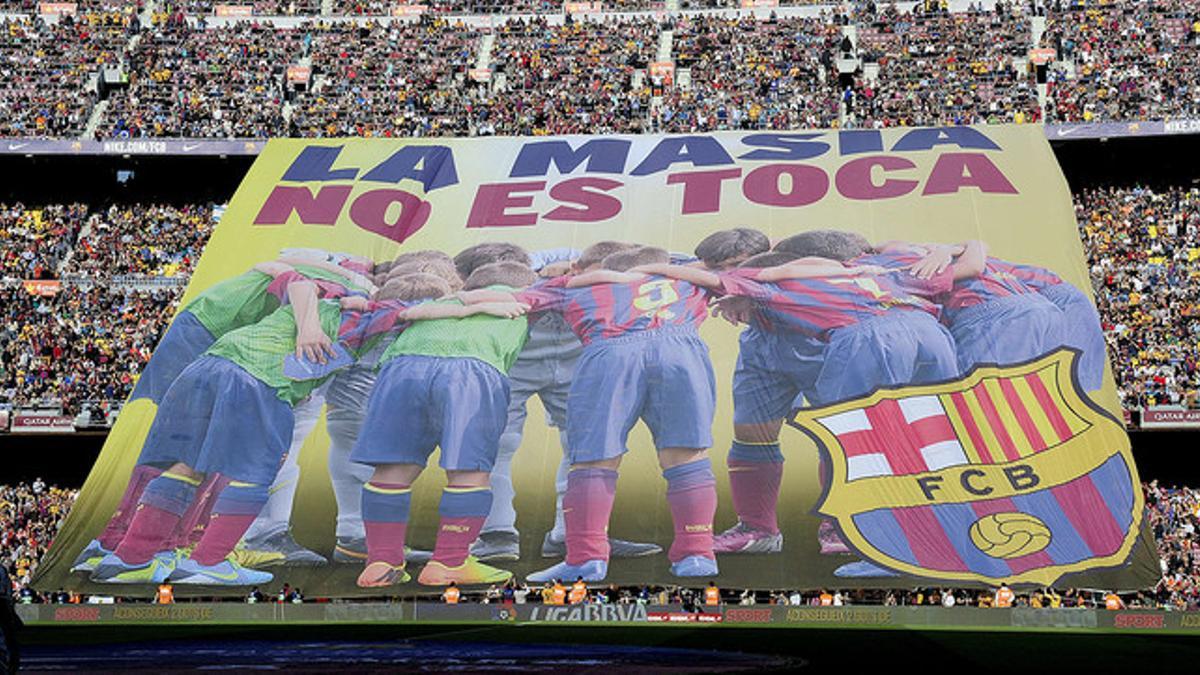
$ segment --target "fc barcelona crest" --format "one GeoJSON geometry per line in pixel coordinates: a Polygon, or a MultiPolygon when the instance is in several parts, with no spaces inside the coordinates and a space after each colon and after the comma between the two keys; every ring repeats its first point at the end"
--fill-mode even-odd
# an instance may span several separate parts
{"type": "Polygon", "coordinates": [[[1065,348],[1025,365],[979,368],[965,378],[949,383],[881,390],[861,399],[796,412],[792,423],[815,439],[833,473],[816,511],[836,520],[848,543],[867,560],[901,573],[943,580],[1051,584],[1065,574],[1121,565],[1127,561],[1139,532],[1143,503],[1127,437],[1121,425],[1080,393],[1071,374],[1078,353],[1065,348]]]}

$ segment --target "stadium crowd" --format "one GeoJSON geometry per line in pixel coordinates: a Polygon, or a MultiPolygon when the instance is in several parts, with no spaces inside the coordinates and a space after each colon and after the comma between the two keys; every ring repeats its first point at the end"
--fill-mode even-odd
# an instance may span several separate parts
{"type": "Polygon", "coordinates": [[[839,119],[839,93],[833,55],[842,38],[840,27],[826,18],[789,18],[763,23],[751,18],[702,17],[680,17],[673,27],[676,67],[690,69],[690,86],[668,88],[655,115],[655,131],[686,132],[720,129],[781,129],[836,126],[839,119]]]}
{"type": "Polygon", "coordinates": [[[849,123],[860,126],[919,126],[1040,121],[1041,115],[1035,81],[1025,62],[1031,33],[1029,18],[1019,9],[998,2],[995,12],[911,14],[898,12],[894,5],[861,19],[859,38],[864,62],[878,64],[877,78],[859,77],[847,98],[849,123]]]}
{"type": "Polygon", "coordinates": [[[18,406],[36,404],[61,407],[66,415],[76,416],[88,402],[97,402],[102,406],[126,399],[166,326],[182,286],[143,291],[103,284],[95,285],[66,285],[54,296],[31,295],[21,285],[0,286],[0,402],[18,406]]]}
{"type": "Polygon", "coordinates": [[[634,75],[635,70],[644,70],[654,58],[658,45],[658,24],[650,19],[605,23],[578,22],[553,27],[542,19],[508,22],[498,29],[493,55],[495,77],[504,76],[501,95],[493,94],[480,110],[478,132],[482,135],[526,135],[592,133],[637,133],[645,129],[644,121],[650,106],[650,83],[648,77],[638,81],[634,75]]]}
{"type": "Polygon", "coordinates": [[[5,242],[0,252],[0,279],[17,280],[41,280],[55,277],[63,261],[71,253],[86,220],[87,208],[84,204],[57,204],[39,208],[29,208],[20,203],[0,204],[0,241],[5,242]]]}
{"type": "MultiPolygon", "coordinates": [[[[948,13],[933,3],[902,12],[893,5],[867,2],[827,8],[817,15],[694,14],[685,10],[737,6],[732,0],[680,2],[681,13],[610,14],[553,24],[522,12],[560,12],[561,2],[470,0],[425,3],[430,11],[418,21],[369,20],[361,24],[323,18],[318,0],[264,0],[256,4],[256,17],[211,23],[203,19],[216,5],[209,0],[159,4],[150,25],[142,26],[130,5],[98,5],[52,23],[40,18],[5,18],[0,26],[0,135],[11,137],[111,137],[258,138],[271,136],[528,134],[614,131],[627,133],[743,128],[785,129],[806,126],[880,126],[1050,121],[1060,123],[1173,119],[1200,116],[1200,88],[1194,83],[1200,63],[1200,22],[1185,0],[1107,3],[1058,2],[1040,6],[1000,1],[994,8],[948,13]],[[1044,114],[1030,52],[1034,46],[1052,50],[1044,114]],[[666,30],[674,36],[667,71],[656,69],[666,30]],[[505,14],[489,26],[462,23],[461,14],[505,14]],[[287,69],[311,63],[312,79],[288,82],[287,69]],[[101,69],[120,66],[124,81],[101,83],[101,69]],[[294,15],[308,18],[276,23],[259,15],[294,15]],[[490,54],[479,53],[487,33],[494,35],[490,54]],[[102,99],[107,106],[89,128],[93,111],[102,99]],[[1033,25],[1045,17],[1044,33],[1033,25]]],[[[401,12],[401,5],[385,0],[338,0],[334,12],[375,17],[401,12]]],[[[605,2],[607,11],[659,9],[653,0],[605,2]]]]}
{"type": "Polygon", "coordinates": [[[73,17],[65,17],[53,25],[37,17],[0,19],[0,137],[77,137],[84,131],[91,111],[97,100],[95,82],[102,67],[119,62],[137,18],[123,11],[95,10],[73,17]]]}
{"type": "Polygon", "coordinates": [[[1084,189],[1075,194],[1076,217],[1089,260],[1096,299],[1108,340],[1119,393],[1127,410],[1153,405],[1177,405],[1196,408],[1200,376],[1197,369],[1200,339],[1200,299],[1195,262],[1200,255],[1200,190],[1193,188],[1166,188],[1137,187],[1084,189]]]}
{"type": "Polygon", "coordinates": [[[61,274],[66,277],[110,278],[131,275],[158,277],[184,277],[189,276],[205,245],[213,226],[212,209],[207,205],[130,204],[94,211],[88,217],[85,230],[79,236],[74,252],[62,267],[61,274]]]}
{"type": "MultiPolygon", "coordinates": [[[[1200,611],[1200,545],[1195,537],[1200,525],[1200,491],[1190,488],[1163,487],[1154,481],[1143,485],[1149,522],[1157,544],[1164,576],[1151,591],[1122,594],[1124,607],[1200,611]]],[[[19,602],[82,602],[87,599],[77,594],[33,588],[30,579],[78,495],[78,490],[46,486],[40,478],[33,482],[0,486],[0,563],[8,569],[19,602]]],[[[958,589],[935,587],[906,590],[886,589],[838,589],[778,590],[720,589],[720,598],[724,604],[752,605],[763,604],[805,606],[881,605],[886,606],[957,606],[994,607],[997,598],[993,589],[958,589]]],[[[581,601],[597,603],[676,605],[698,609],[704,602],[704,589],[681,587],[617,587],[592,588],[581,601]]],[[[1105,607],[1105,593],[1097,590],[1037,589],[1017,591],[1011,603],[1019,607],[1105,607]]],[[[536,586],[511,581],[504,585],[463,593],[460,602],[503,603],[556,603],[553,585],[536,586]]],[[[285,582],[278,591],[264,590],[279,602],[303,602],[305,596],[285,582]]],[[[265,602],[268,596],[256,586],[244,600],[248,602],[265,602]]]]}
{"type": "Polygon", "coordinates": [[[311,48],[312,83],[296,95],[295,110],[291,120],[291,134],[305,137],[466,135],[472,130],[468,120],[479,93],[466,81],[467,69],[474,64],[480,33],[462,26],[440,20],[411,24],[371,22],[360,26],[352,24],[319,24],[308,29],[303,39],[311,48]]]}
{"type": "Polygon", "coordinates": [[[1200,610],[1200,541],[1196,538],[1200,527],[1200,491],[1186,487],[1163,487],[1154,481],[1144,486],[1150,523],[1158,546],[1163,576],[1154,591],[1155,599],[1160,605],[1177,609],[1200,610]]]}
{"type": "Polygon", "coordinates": [[[128,85],[110,95],[108,112],[96,133],[98,137],[220,137],[259,138],[276,136],[283,127],[283,76],[291,55],[299,51],[300,37],[297,31],[243,21],[217,30],[195,30],[180,21],[149,27],[140,33],[137,45],[129,54],[128,85]]]}
{"type": "Polygon", "coordinates": [[[48,487],[40,478],[31,483],[19,483],[15,485],[0,485],[0,564],[6,568],[14,585],[14,592],[25,598],[33,598],[36,594],[30,585],[30,580],[75,500],[79,490],[54,487],[48,487]]]}
{"type": "Polygon", "coordinates": [[[1151,2],[1091,3],[1066,3],[1053,9],[1040,46],[1056,49],[1060,56],[1052,72],[1047,119],[1051,121],[1091,122],[1158,119],[1200,115],[1200,90],[1195,82],[1200,65],[1200,26],[1194,4],[1183,0],[1155,0],[1151,2]]]}

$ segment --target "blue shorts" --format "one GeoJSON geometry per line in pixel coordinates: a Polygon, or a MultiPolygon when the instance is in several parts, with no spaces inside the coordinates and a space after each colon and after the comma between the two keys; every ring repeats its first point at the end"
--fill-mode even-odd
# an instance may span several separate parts
{"type": "Polygon", "coordinates": [[[954,318],[949,330],[954,337],[960,371],[965,374],[979,365],[1013,365],[1029,361],[1050,353],[1064,345],[1064,330],[1066,319],[1062,311],[1040,294],[1024,294],[998,298],[961,310],[954,318]]]}
{"type": "Polygon", "coordinates": [[[266,485],[272,483],[290,446],[294,425],[293,409],[278,397],[276,391],[230,360],[206,354],[185,368],[164,396],[137,463],[164,466],[180,462],[202,473],[218,472],[230,479],[266,485]]]}
{"type": "Polygon", "coordinates": [[[628,434],[639,418],[644,421],[652,433],[656,448],[706,448],[712,445],[711,428],[715,411],[715,380],[706,345],[692,328],[666,328],[597,341],[586,346],[578,362],[568,397],[567,414],[567,434],[568,456],[571,464],[615,458],[625,454],[628,434]]]}
{"type": "Polygon", "coordinates": [[[814,384],[820,372],[825,348],[825,342],[797,334],[782,334],[763,331],[750,327],[742,332],[739,338],[739,353],[733,377],[734,424],[754,424],[782,420],[792,410],[802,404],[805,396],[812,398],[814,384]]]}
{"type": "Polygon", "coordinates": [[[351,461],[371,465],[404,463],[425,466],[435,448],[441,448],[440,466],[447,470],[491,472],[497,454],[500,437],[505,427],[510,391],[508,379],[493,366],[477,359],[406,355],[390,360],[381,370],[367,404],[366,416],[350,457],[351,461]]]}
{"type": "Polygon", "coordinates": [[[1107,359],[1106,343],[1097,310],[1086,294],[1069,283],[1064,282],[1044,288],[1039,292],[1063,312],[1065,319],[1063,338],[1064,344],[1080,351],[1076,367],[1078,382],[1087,391],[1098,390],[1101,386],[1107,359]]]}
{"type": "Polygon", "coordinates": [[[215,339],[206,327],[189,311],[183,310],[176,317],[154,350],[150,360],[144,369],[130,397],[130,401],[146,397],[160,405],[171,385],[187,366],[204,354],[214,343],[215,339]]]}
{"type": "Polygon", "coordinates": [[[832,331],[811,402],[815,405],[825,405],[863,396],[881,387],[914,384],[927,384],[954,379],[958,374],[953,337],[932,315],[922,311],[896,308],[874,318],[832,331]]]}

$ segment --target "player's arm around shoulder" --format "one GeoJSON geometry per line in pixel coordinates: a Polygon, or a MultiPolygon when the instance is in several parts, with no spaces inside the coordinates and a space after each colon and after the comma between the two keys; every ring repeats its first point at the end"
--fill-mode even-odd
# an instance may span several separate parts
{"type": "Polygon", "coordinates": [[[515,295],[510,292],[495,289],[485,288],[481,288],[467,291],[459,291],[453,296],[465,305],[470,305],[482,303],[505,302],[516,302],[515,295]]]}
{"type": "Polygon", "coordinates": [[[578,288],[602,284],[619,284],[636,282],[646,278],[646,274],[632,272],[621,272],[610,270],[595,270],[572,276],[565,285],[566,288],[578,288]]]}
{"type": "Polygon", "coordinates": [[[470,304],[462,304],[435,302],[421,304],[404,310],[400,315],[399,319],[408,321],[462,318],[479,314],[486,314],[500,318],[511,319],[524,315],[529,309],[528,305],[517,302],[510,297],[507,301],[478,302],[470,304]]]}
{"type": "Polygon", "coordinates": [[[654,263],[631,268],[630,272],[646,275],[657,275],[687,282],[697,286],[714,290],[719,290],[723,287],[719,275],[708,270],[688,265],[654,263]]]}

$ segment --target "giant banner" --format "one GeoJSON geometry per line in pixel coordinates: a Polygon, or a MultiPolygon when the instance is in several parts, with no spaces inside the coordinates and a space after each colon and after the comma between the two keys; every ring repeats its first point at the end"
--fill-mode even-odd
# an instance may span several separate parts
{"type": "Polygon", "coordinates": [[[169,329],[122,412],[72,514],[39,571],[42,586],[143,593],[164,579],[203,595],[290,583],[311,595],[397,594],[508,581],[700,584],[758,588],[1010,584],[1135,588],[1154,584],[1159,568],[1142,519],[1143,497],[1119,413],[1065,181],[1041,131],[1033,126],[624,137],[273,140],[259,156],[220,221],[169,329]]]}

